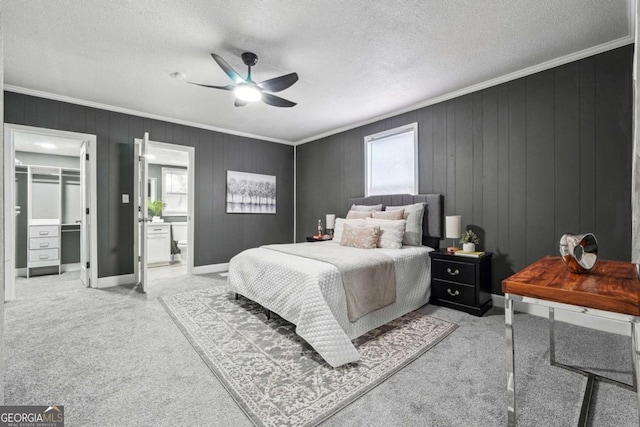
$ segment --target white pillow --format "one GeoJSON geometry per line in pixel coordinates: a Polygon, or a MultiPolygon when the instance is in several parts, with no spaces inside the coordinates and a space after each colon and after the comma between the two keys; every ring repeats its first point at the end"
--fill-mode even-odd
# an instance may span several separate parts
{"type": "Polygon", "coordinates": [[[382,204],[374,205],[357,205],[353,204],[350,210],[355,211],[382,211],[382,204]]]}
{"type": "Polygon", "coordinates": [[[367,227],[371,227],[372,226],[380,228],[380,235],[378,245],[379,248],[395,249],[400,249],[402,246],[405,229],[407,222],[406,220],[388,220],[367,218],[364,220],[367,227]]]}
{"type": "Polygon", "coordinates": [[[366,226],[365,219],[350,219],[336,218],[334,226],[334,234],[333,241],[334,241],[340,244],[343,232],[344,224],[348,224],[353,227],[362,227],[366,226]]]}
{"type": "Polygon", "coordinates": [[[401,206],[386,206],[387,211],[403,209],[405,210],[404,217],[407,222],[406,228],[403,240],[403,245],[414,246],[422,246],[422,236],[423,232],[422,225],[426,203],[416,203],[416,204],[401,206]]]}

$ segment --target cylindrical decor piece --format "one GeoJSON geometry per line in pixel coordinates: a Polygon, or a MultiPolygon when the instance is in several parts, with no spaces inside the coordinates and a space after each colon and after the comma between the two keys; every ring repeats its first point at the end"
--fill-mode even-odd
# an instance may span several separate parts
{"type": "Polygon", "coordinates": [[[579,234],[581,235],[565,234],[560,238],[559,249],[562,260],[565,264],[568,270],[575,273],[586,273],[596,264],[598,251],[596,237],[591,233],[579,234]]]}
{"type": "Polygon", "coordinates": [[[453,238],[453,239],[461,237],[461,215],[455,215],[453,216],[446,216],[446,238],[453,238]]]}
{"type": "Polygon", "coordinates": [[[334,229],[336,215],[334,214],[327,214],[326,217],[326,228],[329,229],[334,229]]]}

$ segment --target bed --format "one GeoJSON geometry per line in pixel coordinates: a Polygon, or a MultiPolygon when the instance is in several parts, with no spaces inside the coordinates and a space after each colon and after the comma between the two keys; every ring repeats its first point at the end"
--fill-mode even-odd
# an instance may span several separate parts
{"type": "MultiPolygon", "coordinates": [[[[371,249],[392,259],[394,264],[396,281],[395,302],[364,315],[353,322],[347,312],[347,298],[340,269],[331,263],[279,251],[271,245],[246,250],[231,259],[227,284],[228,291],[241,295],[260,304],[296,326],[296,333],[315,349],[331,366],[336,367],[357,361],[360,357],[351,340],[367,332],[420,307],[428,302],[430,295],[430,263],[428,253],[439,247],[439,242],[443,235],[443,197],[438,194],[420,195],[390,195],[348,199],[348,205],[368,205],[399,206],[426,203],[422,225],[422,246],[403,246],[399,249],[371,249]]],[[[329,241],[276,246],[296,247],[329,251],[340,246],[338,242],[329,241]]]]}

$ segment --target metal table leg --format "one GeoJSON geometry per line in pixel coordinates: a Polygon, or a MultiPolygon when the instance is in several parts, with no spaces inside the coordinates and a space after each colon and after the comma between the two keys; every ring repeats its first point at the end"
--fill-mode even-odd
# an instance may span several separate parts
{"type": "Polygon", "coordinates": [[[513,322],[514,309],[513,306],[513,300],[510,299],[509,294],[505,294],[505,326],[507,350],[507,371],[508,377],[507,382],[508,426],[516,426],[516,405],[515,382],[515,362],[514,345],[513,322]]]}
{"type": "Polygon", "coordinates": [[[640,383],[640,326],[637,319],[631,323],[631,337],[632,349],[633,383],[633,387],[636,392],[636,396],[638,401],[638,406],[639,426],[640,424],[640,391],[638,386],[640,383]]]}

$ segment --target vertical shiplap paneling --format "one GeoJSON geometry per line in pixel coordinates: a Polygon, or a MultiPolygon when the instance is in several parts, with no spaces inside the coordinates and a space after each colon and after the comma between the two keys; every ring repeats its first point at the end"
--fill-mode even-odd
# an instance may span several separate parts
{"type": "Polygon", "coordinates": [[[595,217],[595,195],[596,185],[595,132],[595,57],[590,57],[579,62],[580,68],[579,94],[580,98],[579,113],[579,145],[580,177],[580,204],[579,208],[580,218],[579,228],[580,232],[595,232],[596,228],[595,217]]]}
{"type": "MultiPolygon", "coordinates": [[[[497,87],[493,87],[482,91],[483,95],[482,103],[483,113],[482,117],[483,141],[483,204],[482,209],[483,221],[482,226],[485,234],[483,246],[486,250],[490,250],[495,252],[498,245],[498,192],[498,94],[497,87]]],[[[492,269],[494,277],[497,277],[496,272],[492,269]]],[[[496,281],[494,278],[493,282],[495,286],[496,281]]],[[[496,256],[501,255],[496,252],[496,256]]]]}
{"type": "Polygon", "coordinates": [[[595,197],[596,207],[596,234],[599,244],[599,253],[605,253],[618,258],[630,260],[630,240],[631,236],[630,205],[631,194],[629,184],[631,180],[631,124],[627,118],[631,113],[631,71],[627,64],[632,54],[629,50],[616,49],[602,54],[596,57],[596,127],[596,193],[595,197]]]}
{"type": "MultiPolygon", "coordinates": [[[[213,143],[213,132],[205,130],[198,130],[192,133],[197,133],[197,140],[191,140],[191,144],[196,146],[197,154],[195,162],[195,167],[198,172],[198,179],[196,179],[194,188],[197,195],[197,206],[195,214],[196,218],[194,226],[194,230],[201,230],[207,228],[212,228],[216,229],[219,224],[216,224],[213,212],[212,184],[214,180],[214,171],[212,167],[214,146],[213,143]]],[[[198,232],[194,234],[194,261],[195,265],[204,265],[213,264],[213,254],[218,246],[222,246],[213,239],[206,237],[198,232]]]]}
{"type": "Polygon", "coordinates": [[[455,111],[454,120],[455,149],[454,154],[455,165],[454,169],[455,173],[455,178],[454,182],[455,186],[455,209],[456,213],[462,215],[463,230],[473,223],[472,212],[473,214],[473,151],[472,114],[473,100],[472,95],[467,95],[455,99],[453,103],[455,111]]]}
{"type": "MultiPolygon", "coordinates": [[[[433,110],[433,133],[434,155],[433,159],[434,171],[434,180],[433,189],[434,193],[447,194],[447,129],[446,125],[447,121],[447,111],[445,103],[441,103],[432,106],[433,110]]],[[[452,215],[455,213],[448,209],[448,205],[445,201],[445,215],[452,215]]]]}
{"type": "Polygon", "coordinates": [[[580,144],[579,140],[580,126],[580,101],[579,86],[580,64],[575,62],[556,68],[554,72],[555,97],[554,101],[555,165],[555,224],[554,234],[557,240],[566,232],[579,233],[580,215],[580,144]]]}
{"type": "Polygon", "coordinates": [[[458,214],[455,195],[456,163],[455,130],[455,100],[452,100],[444,102],[446,109],[446,169],[446,193],[448,197],[445,198],[445,212],[449,212],[451,214],[458,214]]]}
{"type": "Polygon", "coordinates": [[[24,102],[24,123],[25,125],[41,127],[38,118],[38,98],[31,96],[26,96],[24,102]]]}
{"type": "Polygon", "coordinates": [[[509,104],[509,214],[508,227],[509,231],[508,256],[504,263],[505,273],[509,274],[516,271],[518,266],[526,265],[525,243],[526,237],[526,123],[525,93],[526,95],[525,79],[519,79],[508,83],[509,104]]]}
{"type": "Polygon", "coordinates": [[[434,151],[433,130],[433,108],[426,107],[418,110],[417,120],[418,122],[418,131],[419,179],[419,193],[424,194],[433,193],[434,179],[434,159],[433,155],[434,151]]]}
{"type": "Polygon", "coordinates": [[[347,200],[352,197],[364,196],[365,190],[364,163],[365,163],[364,142],[364,134],[362,128],[347,131],[343,136],[342,142],[344,145],[343,175],[344,179],[343,185],[344,191],[343,196],[346,198],[341,202],[340,207],[336,212],[337,215],[345,216],[349,207],[347,204],[347,200]]]}
{"type": "Polygon", "coordinates": [[[129,155],[128,142],[128,116],[120,113],[109,112],[109,178],[111,191],[108,192],[109,213],[108,226],[108,242],[109,254],[108,259],[110,275],[125,274],[133,273],[133,267],[134,261],[132,251],[132,245],[122,245],[122,237],[132,231],[132,223],[129,213],[130,205],[122,203],[122,194],[130,194],[133,182],[132,171],[132,155],[129,155]]]}
{"type": "MultiPolygon", "coordinates": [[[[483,224],[483,193],[482,189],[483,185],[483,136],[482,132],[483,128],[482,92],[476,92],[473,94],[472,107],[472,116],[473,160],[473,199],[472,222],[476,229],[480,229],[480,224],[483,224]]],[[[479,248],[485,247],[486,243],[484,240],[486,236],[483,229],[483,240],[480,245],[479,248]]]]}
{"type": "Polygon", "coordinates": [[[555,202],[554,163],[554,85],[553,72],[545,72],[526,77],[526,136],[527,140],[526,165],[526,199],[527,235],[526,242],[527,264],[546,256],[555,253],[554,206],[555,202]]]}
{"type": "Polygon", "coordinates": [[[70,114],[69,123],[69,131],[82,133],[86,133],[86,116],[88,108],[78,105],[64,103],[69,106],[69,116],[70,114]]]}
{"type": "Polygon", "coordinates": [[[97,202],[98,242],[98,277],[104,277],[114,275],[110,262],[109,229],[109,220],[111,213],[109,209],[110,179],[110,163],[109,124],[109,112],[102,110],[94,110],[93,116],[95,129],[95,133],[97,137],[97,157],[98,162],[97,175],[97,187],[98,198],[97,202]]]}
{"type": "Polygon", "coordinates": [[[58,101],[42,98],[36,98],[36,111],[37,117],[36,122],[38,127],[53,129],[59,129],[59,108],[58,101]]]}
{"type": "MultiPolygon", "coordinates": [[[[498,119],[497,127],[498,131],[498,182],[497,191],[498,207],[497,252],[502,254],[509,253],[509,229],[508,225],[509,211],[509,173],[510,169],[509,158],[509,96],[507,83],[497,86],[498,105],[497,109],[498,119]]],[[[499,258],[494,264],[493,270],[500,276],[505,275],[505,263],[499,258]]]]}
{"type": "Polygon", "coordinates": [[[23,125],[26,123],[25,118],[25,96],[10,92],[4,91],[4,103],[5,107],[4,112],[5,115],[4,119],[5,123],[9,123],[23,125]]]}

